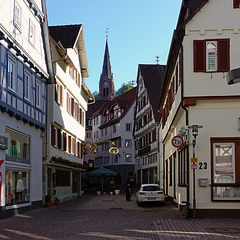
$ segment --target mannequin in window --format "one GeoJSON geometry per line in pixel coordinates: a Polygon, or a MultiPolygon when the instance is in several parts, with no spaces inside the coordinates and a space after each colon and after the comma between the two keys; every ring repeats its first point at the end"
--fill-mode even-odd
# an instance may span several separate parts
{"type": "Polygon", "coordinates": [[[24,187],[24,183],[22,179],[22,174],[20,173],[18,174],[20,175],[18,181],[17,180],[16,190],[17,194],[17,198],[19,202],[22,202],[22,195],[24,194],[22,194],[25,188],[24,187]]]}

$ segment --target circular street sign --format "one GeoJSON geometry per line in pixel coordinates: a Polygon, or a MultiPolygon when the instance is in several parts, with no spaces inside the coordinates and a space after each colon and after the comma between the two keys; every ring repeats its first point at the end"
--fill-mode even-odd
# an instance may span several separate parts
{"type": "Polygon", "coordinates": [[[180,136],[176,136],[172,138],[172,145],[177,148],[181,147],[182,145],[183,147],[184,142],[183,138],[180,136]]]}
{"type": "Polygon", "coordinates": [[[116,147],[112,147],[109,149],[109,153],[112,154],[118,154],[119,153],[119,149],[116,147]]]}

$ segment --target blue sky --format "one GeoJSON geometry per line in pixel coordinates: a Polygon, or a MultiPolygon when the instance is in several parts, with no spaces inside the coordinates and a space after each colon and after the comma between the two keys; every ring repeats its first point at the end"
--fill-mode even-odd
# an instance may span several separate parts
{"type": "Polygon", "coordinates": [[[98,91],[99,81],[102,69],[104,53],[106,41],[106,28],[108,28],[108,40],[112,73],[114,78],[115,90],[119,89],[123,83],[127,83],[131,81],[136,81],[137,76],[138,64],[156,64],[156,56],[159,56],[160,64],[166,64],[171,41],[173,32],[176,26],[179,12],[182,0],[123,0],[119,1],[115,0],[46,0],[49,25],[57,25],[82,24],[84,36],[89,72],[89,77],[84,80],[91,92],[98,91]]]}

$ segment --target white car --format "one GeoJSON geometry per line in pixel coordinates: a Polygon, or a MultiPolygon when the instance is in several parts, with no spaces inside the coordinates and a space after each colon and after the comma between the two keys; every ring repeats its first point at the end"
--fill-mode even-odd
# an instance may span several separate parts
{"type": "Polygon", "coordinates": [[[158,184],[142,184],[139,190],[136,194],[136,200],[139,205],[143,204],[141,203],[152,202],[159,202],[163,205],[165,200],[164,193],[163,191],[158,184]]]}

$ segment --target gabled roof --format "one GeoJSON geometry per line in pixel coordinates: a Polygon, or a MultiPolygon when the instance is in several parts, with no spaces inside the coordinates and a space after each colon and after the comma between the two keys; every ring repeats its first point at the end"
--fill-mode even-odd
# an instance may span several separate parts
{"type": "Polygon", "coordinates": [[[171,79],[170,78],[174,69],[175,64],[181,47],[182,47],[182,42],[185,35],[185,26],[202,8],[209,0],[183,0],[182,3],[180,11],[176,28],[173,33],[170,49],[168,57],[162,89],[159,100],[158,108],[161,109],[162,105],[163,105],[169,83],[171,79]]]}
{"type": "Polygon", "coordinates": [[[78,53],[81,67],[81,72],[83,77],[89,77],[88,70],[87,60],[86,53],[84,39],[83,35],[82,24],[77,24],[79,25],[65,25],[53,26],[49,26],[49,31],[52,38],[55,42],[61,52],[61,54],[63,54],[65,49],[65,57],[69,59],[66,52],[67,52],[66,49],[71,48],[75,48],[75,45],[78,49],[78,53]]]}
{"type": "Polygon", "coordinates": [[[117,97],[112,100],[108,100],[101,108],[99,111],[99,112],[102,116],[103,112],[107,109],[109,112],[115,104],[118,104],[123,111],[120,118],[114,119],[107,122],[103,124],[99,127],[101,129],[116,123],[120,122],[120,121],[126,114],[131,107],[134,102],[136,98],[136,87],[135,87],[130,90],[117,97]]]}
{"type": "Polygon", "coordinates": [[[98,116],[103,114],[105,110],[111,111],[112,107],[117,104],[121,107],[120,108],[124,110],[120,118],[112,120],[111,120],[108,122],[99,127],[99,128],[103,128],[113,124],[120,121],[126,114],[134,102],[136,98],[136,87],[134,87],[134,88],[111,100],[96,100],[95,104],[89,105],[87,115],[89,119],[92,119],[98,116]]]}
{"type": "Polygon", "coordinates": [[[159,113],[157,109],[159,98],[159,93],[161,90],[163,82],[163,79],[165,72],[166,65],[158,65],[143,64],[139,64],[138,73],[138,78],[136,79],[139,79],[139,75],[140,73],[143,78],[144,83],[153,111],[154,117],[156,122],[159,122],[161,118],[161,114],[159,113]]]}
{"type": "Polygon", "coordinates": [[[67,25],[53,26],[49,26],[50,35],[54,38],[56,42],[59,42],[59,40],[64,47],[65,48],[73,48],[74,46],[80,30],[82,26],[83,25],[79,24],[77,25],[67,25]]]}

